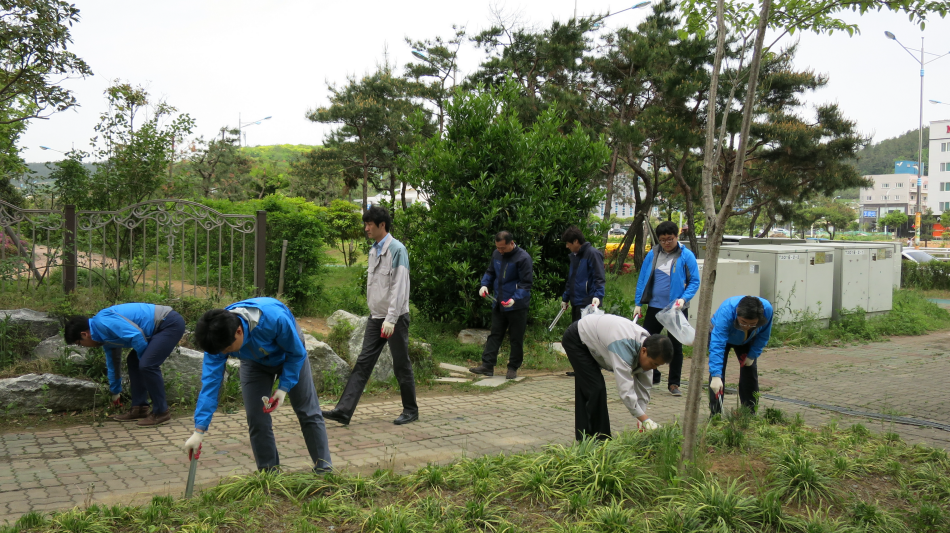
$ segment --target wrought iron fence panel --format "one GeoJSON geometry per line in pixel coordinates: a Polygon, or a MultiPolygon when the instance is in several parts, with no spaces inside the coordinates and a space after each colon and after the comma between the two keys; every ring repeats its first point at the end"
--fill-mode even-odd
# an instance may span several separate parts
{"type": "Polygon", "coordinates": [[[0,199],[0,292],[13,289],[37,290],[41,287],[48,291],[62,259],[65,218],[62,211],[38,209],[22,209],[0,199]]]}

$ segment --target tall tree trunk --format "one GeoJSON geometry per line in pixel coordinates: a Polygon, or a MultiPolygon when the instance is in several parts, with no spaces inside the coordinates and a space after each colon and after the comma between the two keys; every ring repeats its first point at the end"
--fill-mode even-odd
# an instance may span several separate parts
{"type": "Polygon", "coordinates": [[[390,170],[390,185],[391,205],[394,210],[396,203],[396,171],[393,166],[390,170]]]}
{"type": "Polygon", "coordinates": [[[403,210],[407,209],[406,195],[406,191],[407,185],[405,181],[402,182],[401,193],[401,202],[403,210]]]}
{"type": "MultiPolygon", "coordinates": [[[[619,150],[619,146],[615,146],[611,160],[611,164],[608,172],[606,186],[606,194],[604,206],[603,221],[609,223],[612,207],[613,193],[616,170],[616,166],[619,150]]],[[[607,239],[605,239],[605,246],[604,251],[606,251],[606,245],[607,239]]],[[[608,237],[609,235],[609,228],[608,230],[608,237]]]]}
{"type": "Polygon", "coordinates": [[[362,208],[364,213],[368,208],[368,162],[366,154],[364,152],[363,157],[363,164],[362,168],[363,172],[362,181],[362,208]]]}

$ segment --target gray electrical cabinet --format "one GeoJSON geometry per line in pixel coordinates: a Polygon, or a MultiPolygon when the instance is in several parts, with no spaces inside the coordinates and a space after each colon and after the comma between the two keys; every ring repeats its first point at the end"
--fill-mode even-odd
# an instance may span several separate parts
{"type": "Polygon", "coordinates": [[[803,239],[783,238],[747,238],[739,240],[738,245],[774,245],[803,244],[807,242],[803,239]]]}
{"type": "Polygon", "coordinates": [[[884,314],[891,310],[893,302],[894,262],[899,262],[899,256],[894,254],[892,245],[884,246],[880,243],[852,243],[824,242],[815,245],[831,249],[840,250],[840,264],[835,267],[835,300],[833,312],[834,318],[838,318],[842,310],[847,311],[860,307],[870,314],[884,314]]]}
{"type": "Polygon", "coordinates": [[[833,311],[833,302],[831,296],[833,292],[835,254],[823,248],[805,245],[754,245],[747,246],[738,245],[720,249],[720,258],[754,260],[760,263],[762,272],[760,280],[760,296],[768,300],[775,310],[776,322],[797,322],[809,317],[819,320],[825,326],[830,319],[833,311]]]}
{"type": "MultiPolygon", "coordinates": [[[[747,295],[760,296],[759,292],[761,271],[759,263],[755,261],[743,260],[719,259],[716,272],[717,277],[713,292],[712,310],[713,314],[725,300],[734,296],[747,295]]],[[[695,309],[698,304],[698,291],[696,296],[692,301],[689,319],[690,325],[697,326],[695,309]]],[[[700,278],[704,267],[704,259],[697,260],[700,273],[700,278]]]]}
{"type": "Polygon", "coordinates": [[[888,247],[892,249],[892,257],[897,258],[893,263],[893,284],[894,288],[901,288],[901,270],[902,266],[901,261],[901,255],[904,248],[900,242],[853,241],[846,241],[833,241],[843,243],[869,245],[884,247],[888,247]]]}

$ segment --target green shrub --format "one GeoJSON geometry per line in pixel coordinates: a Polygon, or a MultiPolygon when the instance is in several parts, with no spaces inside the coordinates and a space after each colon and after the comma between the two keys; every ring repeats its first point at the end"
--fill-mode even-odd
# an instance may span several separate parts
{"type": "Polygon", "coordinates": [[[911,288],[923,290],[950,290],[950,262],[938,261],[932,261],[925,263],[917,263],[912,261],[902,260],[902,286],[906,288],[911,288]]]}

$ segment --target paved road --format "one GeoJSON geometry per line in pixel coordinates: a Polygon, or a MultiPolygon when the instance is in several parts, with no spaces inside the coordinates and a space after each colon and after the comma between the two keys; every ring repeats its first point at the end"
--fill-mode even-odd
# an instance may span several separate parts
{"type": "MultiPolygon", "coordinates": [[[[536,450],[549,443],[570,443],[573,435],[573,380],[561,374],[538,375],[490,394],[434,397],[420,399],[421,421],[403,427],[390,423],[402,409],[397,401],[361,405],[349,428],[329,422],[329,438],[335,467],[364,471],[380,467],[406,471],[429,462],[446,462],[467,455],[536,450]]],[[[102,427],[79,427],[32,433],[0,434],[0,521],[11,520],[28,511],[63,509],[93,501],[109,504],[143,502],[155,494],[182,494],[188,470],[187,459],[177,448],[191,434],[192,421],[178,418],[162,427],[147,429],[111,422],[102,427]]],[[[768,351],[760,362],[760,385],[771,396],[950,424],[950,365],[949,332],[866,345],[768,351]]],[[[216,414],[198,467],[198,485],[212,485],[225,476],[250,472],[254,468],[243,413],[231,415],[216,414]]],[[[781,401],[762,400],[792,413],[803,412],[807,423],[817,425],[836,417],[844,424],[861,422],[878,431],[898,431],[908,442],[924,442],[950,449],[950,431],[875,421],[781,401]]],[[[309,468],[309,461],[296,419],[288,409],[274,416],[283,466],[292,469],[309,468]]],[[[685,397],[675,398],[666,393],[665,382],[655,393],[649,414],[659,423],[670,423],[682,414],[685,397]]],[[[635,425],[612,389],[610,409],[615,431],[635,425]]],[[[726,383],[737,383],[738,364],[731,363],[726,383]]],[[[605,373],[610,388],[614,378],[605,373]]]]}

